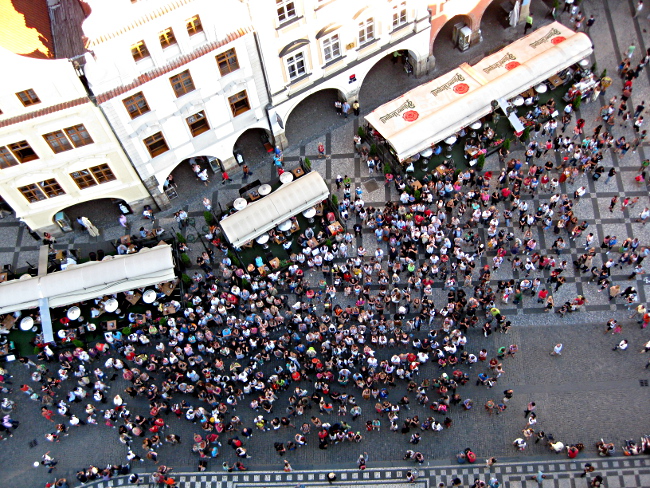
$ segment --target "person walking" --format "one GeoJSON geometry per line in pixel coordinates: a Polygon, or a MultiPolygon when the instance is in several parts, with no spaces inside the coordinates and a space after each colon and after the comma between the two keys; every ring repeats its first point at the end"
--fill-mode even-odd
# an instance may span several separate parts
{"type": "Polygon", "coordinates": [[[561,355],[561,352],[563,348],[563,344],[561,343],[559,343],[554,346],[553,351],[549,354],[552,356],[557,356],[561,355]]]}
{"type": "Polygon", "coordinates": [[[596,19],[595,19],[593,15],[591,15],[589,19],[586,21],[585,28],[585,33],[589,33],[590,29],[594,24],[596,19]]]}
{"type": "Polygon", "coordinates": [[[527,17],[526,15],[525,22],[524,35],[526,35],[527,31],[533,27],[533,21],[534,21],[533,17],[533,13],[531,12],[527,17]]]}
{"type": "Polygon", "coordinates": [[[638,0],[634,8],[634,11],[633,18],[637,18],[640,14],[643,9],[644,5],[642,0],[638,0]]]}
{"type": "Polygon", "coordinates": [[[589,463],[587,463],[584,465],[583,472],[580,476],[581,477],[586,477],[587,474],[593,472],[595,469],[593,465],[589,463]]]}
{"type": "Polygon", "coordinates": [[[623,339],[611,350],[615,351],[617,350],[621,350],[623,351],[627,349],[629,345],[627,340],[623,339]]]}
{"type": "Polygon", "coordinates": [[[345,118],[348,118],[349,113],[350,109],[351,108],[349,103],[346,101],[344,101],[342,107],[342,112],[345,118]]]}
{"type": "Polygon", "coordinates": [[[534,402],[529,402],[525,411],[525,415],[523,416],[528,417],[536,408],[536,403],[534,402]]]}
{"type": "MultiPolygon", "coordinates": [[[[223,171],[221,177],[222,175],[222,185],[223,185],[228,181],[232,181],[229,176],[227,172],[228,171],[223,171]]],[[[208,170],[203,170],[206,171],[208,170]]],[[[207,182],[206,185],[207,187],[207,182]]]]}
{"type": "Polygon", "coordinates": [[[122,214],[121,214],[118,219],[120,224],[122,227],[126,228],[128,223],[126,215],[122,214]]]}
{"type": "Polygon", "coordinates": [[[355,100],[352,105],[352,108],[355,116],[359,116],[360,114],[360,105],[358,101],[359,100],[355,100]]]}

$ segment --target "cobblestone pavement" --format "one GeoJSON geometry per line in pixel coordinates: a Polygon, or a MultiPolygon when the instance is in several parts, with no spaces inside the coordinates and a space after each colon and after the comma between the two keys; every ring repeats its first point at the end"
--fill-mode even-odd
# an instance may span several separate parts
{"type": "MultiPolygon", "coordinates": [[[[508,335],[494,334],[486,339],[477,331],[470,331],[468,346],[474,352],[484,347],[491,353],[503,345],[518,343],[521,351],[515,358],[504,361],[505,373],[494,391],[468,384],[462,394],[475,400],[478,409],[452,412],[454,428],[435,434],[428,432],[419,447],[429,463],[451,464],[456,452],[470,446],[481,459],[493,455],[513,463],[495,465],[507,486],[536,486],[535,482],[515,478],[536,471],[533,460],[543,459],[544,470],[554,475],[543,486],[586,486],[582,479],[572,477],[579,464],[559,461],[541,443],[517,453],[511,444],[525,426],[523,412],[528,401],[538,402],[539,426],[565,443],[584,442],[588,456],[594,455],[593,445],[599,438],[618,443],[647,433],[650,390],[646,356],[637,353],[648,339],[647,331],[638,328],[622,303],[610,302],[569,265],[566,284],[554,295],[558,304],[582,294],[589,300],[584,311],[564,316],[544,313],[534,298],[526,297],[521,305],[501,307],[515,325],[508,335]],[[480,406],[488,399],[498,400],[504,388],[514,388],[515,396],[502,415],[490,417],[480,406]],[[603,335],[605,321],[614,316],[624,323],[623,336],[603,335]],[[625,337],[632,345],[628,351],[612,351],[613,345],[625,337]],[[564,342],[563,356],[550,358],[549,353],[554,343],[564,342]]],[[[56,445],[45,441],[44,436],[53,426],[41,416],[36,402],[27,402],[19,391],[10,396],[21,403],[13,416],[22,422],[13,437],[0,444],[1,488],[41,486],[54,475],[74,479],[74,472],[82,466],[124,462],[126,451],[113,429],[104,425],[79,427],[56,445]],[[52,476],[32,465],[49,449],[60,462],[52,476]]],[[[577,217],[588,222],[599,243],[605,235],[638,237],[644,245],[650,244],[648,228],[633,221],[648,200],[648,190],[633,180],[648,148],[646,144],[623,157],[606,150],[604,167],[616,167],[619,173],[608,183],[583,176],[562,190],[570,194],[583,183],[589,190],[576,206],[577,217]],[[634,210],[608,212],[609,199],[615,195],[641,198],[634,210]]],[[[591,32],[599,71],[606,68],[615,80],[606,97],[595,103],[581,105],[580,116],[587,120],[587,133],[592,130],[599,108],[610,96],[620,94],[621,82],[614,74],[622,53],[632,41],[637,42],[637,53],[645,51],[648,23],[644,18],[631,20],[632,1],[596,0],[582,3],[587,15],[594,14],[598,20],[591,32]]],[[[393,187],[383,185],[382,179],[369,173],[352,151],[352,138],[360,121],[352,119],[338,121],[323,136],[329,157],[325,160],[315,159],[317,139],[305,139],[284,151],[289,168],[301,157],[311,156],[315,170],[331,183],[337,174],[348,174],[363,188],[366,205],[379,206],[398,197],[393,187]]],[[[389,432],[364,432],[363,422],[374,409],[371,401],[362,404],[364,415],[354,424],[366,438],[360,445],[335,445],[324,452],[311,445],[286,454],[296,470],[324,466],[351,468],[360,451],[370,453],[370,468],[399,459],[410,446],[407,436],[389,432]]],[[[323,483],[323,472],[275,473],[282,465],[272,446],[274,440],[288,440],[294,432],[279,435],[258,433],[247,445],[252,458],[245,463],[252,469],[269,471],[273,474],[248,473],[219,478],[229,488],[241,485],[323,483]]],[[[37,244],[18,223],[6,218],[0,222],[0,262],[22,266],[25,261],[37,263],[37,244]]],[[[650,486],[645,458],[599,460],[609,486],[650,486]]],[[[191,435],[198,427],[169,417],[170,430],[182,436],[182,446],[160,448],[160,460],[180,471],[194,472],[198,460],[190,451],[191,435]]],[[[176,201],[199,220],[203,210],[200,201],[206,191],[215,201],[230,202],[237,196],[241,176],[234,174],[235,182],[186,192],[176,201]]],[[[79,232],[60,241],[59,248],[80,248],[84,254],[125,233],[115,219],[102,226],[102,236],[96,241],[79,232]]],[[[403,479],[403,468],[362,472],[341,472],[341,481],[363,484],[390,484],[403,479]]],[[[435,486],[439,478],[462,472],[466,483],[478,468],[427,468],[417,484],[435,486]]],[[[649,97],[649,68],[636,81],[631,107],[649,97]]],[[[617,270],[613,272],[615,281],[637,286],[644,304],[649,290],[644,278],[629,282],[625,279],[630,270],[617,270]]],[[[264,160],[252,168],[262,181],[274,179],[274,169],[264,160]]],[[[209,470],[218,471],[223,461],[234,462],[234,453],[224,444],[220,458],[210,462],[209,470]]],[[[551,231],[533,231],[542,248],[548,248],[555,238],[551,231]]],[[[14,387],[28,381],[26,369],[13,363],[14,387]]],[[[209,486],[209,475],[187,475],[187,486],[209,486]]],[[[360,240],[371,255],[376,245],[374,236],[366,231],[360,240]]],[[[173,232],[171,212],[159,214],[157,223],[173,232]]],[[[569,263],[582,252],[576,242],[563,255],[569,263]]],[[[492,276],[495,281],[514,276],[506,264],[492,276]]],[[[244,405],[237,412],[247,424],[252,419],[251,411],[244,405]]],[[[634,136],[631,128],[616,127],[614,135],[634,136]]],[[[484,169],[497,171],[498,161],[491,156],[484,169]]],[[[439,284],[434,296],[439,304],[446,294],[439,284]]],[[[133,217],[130,232],[134,232],[144,223],[133,217]]],[[[430,365],[420,374],[430,376],[439,373],[430,365]]],[[[143,408],[144,402],[134,398],[131,409],[143,408]]],[[[118,378],[113,391],[121,390],[126,384],[118,378]]],[[[429,415],[425,410],[413,405],[414,414],[429,415]]],[[[137,470],[154,469],[149,460],[137,470]]],[[[390,397],[398,398],[404,388],[398,387],[390,397]]],[[[377,67],[382,77],[391,65],[377,67]]],[[[596,257],[593,265],[600,266],[604,255],[596,257]]],[[[373,104],[364,102],[362,90],[362,108],[369,109],[373,104]]],[[[202,250],[198,242],[193,247],[194,255],[202,250]]],[[[521,147],[512,154],[523,159],[521,147]]],[[[192,181],[180,182],[191,189],[192,181]]]]}
{"type": "MultiPolygon", "coordinates": [[[[542,461],[498,463],[489,468],[484,465],[462,466],[413,466],[370,468],[364,471],[335,469],[330,471],[318,470],[309,470],[290,472],[248,472],[235,474],[181,473],[171,475],[181,488],[252,488],[278,486],[292,487],[330,486],[326,477],[329,472],[334,472],[338,478],[331,486],[354,486],[360,488],[372,487],[391,488],[409,486],[420,488],[436,488],[440,482],[446,487],[451,486],[454,480],[461,480],[461,487],[470,487],[477,479],[487,482],[495,478],[503,488],[529,488],[541,486],[551,488],[587,488],[594,476],[602,476],[606,488],[647,488],[650,484],[650,466],[646,458],[600,459],[582,459],[577,462],[568,460],[560,461],[542,461]],[[580,477],[585,462],[592,464],[596,469],[586,477],[580,477]],[[408,470],[415,470],[418,476],[414,483],[406,483],[405,478],[408,470]],[[540,485],[533,479],[540,470],[547,476],[540,485]]],[[[126,479],[122,478],[106,482],[89,483],[85,486],[95,488],[104,488],[121,486],[130,487],[126,479]]]]}

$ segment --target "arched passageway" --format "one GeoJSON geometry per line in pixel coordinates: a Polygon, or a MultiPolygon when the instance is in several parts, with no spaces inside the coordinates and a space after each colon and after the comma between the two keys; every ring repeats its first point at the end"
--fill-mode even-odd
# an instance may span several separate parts
{"type": "Polygon", "coordinates": [[[241,155],[244,163],[250,165],[264,161],[272,157],[273,141],[269,134],[266,130],[259,128],[253,128],[245,131],[241,134],[235,143],[233,149],[233,153],[237,159],[237,154],[241,155]]]}
{"type": "Polygon", "coordinates": [[[414,75],[406,73],[405,66],[407,59],[410,59],[409,63],[413,63],[414,55],[405,49],[399,57],[394,57],[392,52],[380,59],[370,70],[364,79],[363,83],[360,90],[359,100],[364,112],[369,112],[386,102],[401,95],[407,91],[423,83],[426,79],[416,79],[414,75]]]}
{"type": "Polygon", "coordinates": [[[285,133],[289,145],[301,145],[310,140],[328,131],[340,119],[336,112],[334,105],[335,101],[341,98],[338,91],[334,89],[325,89],[317,92],[309,96],[300,102],[290,113],[286,122],[285,133]]]}
{"type": "MultiPolygon", "coordinates": [[[[119,206],[121,204],[130,210],[130,208],[122,199],[106,198],[100,198],[79,203],[65,208],[59,211],[64,213],[69,220],[73,230],[79,231],[83,229],[77,221],[77,217],[86,217],[98,228],[115,225],[122,213],[119,206]]],[[[56,223],[57,216],[59,212],[53,216],[53,223],[56,223]]],[[[61,227],[63,231],[67,231],[65,228],[61,227]]]]}

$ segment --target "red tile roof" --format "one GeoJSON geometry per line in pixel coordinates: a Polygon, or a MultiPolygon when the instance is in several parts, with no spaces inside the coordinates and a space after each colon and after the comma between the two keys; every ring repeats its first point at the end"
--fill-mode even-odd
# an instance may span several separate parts
{"type": "Polygon", "coordinates": [[[207,44],[188,54],[181,56],[170,63],[166,65],[143,74],[130,84],[120,86],[114,89],[96,96],[97,102],[101,104],[111,99],[121,95],[150,81],[177,69],[202,56],[220,48],[232,41],[241,37],[252,31],[252,27],[249,26],[238,30],[227,35],[225,39],[207,44]]]}
{"type": "Polygon", "coordinates": [[[82,97],[70,101],[43,108],[17,116],[5,119],[6,120],[0,120],[0,128],[16,124],[45,115],[70,108],[91,102],[88,97],[82,97]]]}
{"type": "Polygon", "coordinates": [[[45,59],[54,57],[54,45],[51,27],[47,0],[0,0],[0,44],[6,49],[17,54],[36,58],[45,59]]]}

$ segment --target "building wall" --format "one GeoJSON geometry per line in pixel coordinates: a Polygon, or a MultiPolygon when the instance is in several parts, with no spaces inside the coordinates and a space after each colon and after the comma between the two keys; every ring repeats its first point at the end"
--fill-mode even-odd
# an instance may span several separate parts
{"type": "Polygon", "coordinates": [[[437,0],[430,1],[431,21],[430,42],[432,47],[438,34],[442,28],[449,20],[458,15],[463,16],[465,21],[472,31],[472,43],[477,42],[480,36],[479,32],[483,14],[489,5],[496,0],[437,0]]]}
{"type": "Polygon", "coordinates": [[[408,50],[417,77],[427,71],[429,52],[429,17],[426,0],[392,0],[380,2],[364,1],[351,2],[344,0],[309,0],[285,1],[280,4],[263,0],[247,0],[251,17],[258,35],[271,94],[273,130],[275,137],[285,141],[284,130],[275,122],[277,113],[284,122],[296,106],[309,95],[324,89],[337,89],[342,99],[354,101],[366,75],[379,60],[397,50],[408,50]],[[350,75],[355,75],[356,81],[350,81],[350,75]]]}
{"type": "Polygon", "coordinates": [[[16,55],[0,48],[0,57],[6,66],[12,66],[12,76],[5,79],[0,90],[0,106],[3,112],[0,116],[0,149],[9,150],[12,158],[19,164],[0,169],[0,195],[31,228],[43,230],[56,230],[52,218],[59,211],[76,204],[102,198],[120,198],[135,206],[146,200],[149,196],[100,111],[88,97],[71,63],[67,60],[34,59],[16,55]],[[42,135],[58,131],[83,124],[93,142],[79,147],[74,146],[69,136],[65,136],[71,148],[56,154],[42,135]],[[80,189],[70,174],[104,164],[108,165],[116,180],[80,189]],[[39,183],[53,178],[66,193],[30,203],[20,191],[20,187],[39,183]],[[25,140],[39,158],[21,163],[9,146],[25,140]],[[31,88],[40,101],[25,108],[15,93],[31,88]]]}
{"type": "Polygon", "coordinates": [[[141,177],[152,191],[157,187],[160,191],[167,176],[183,160],[196,156],[211,156],[221,159],[227,166],[234,163],[233,148],[238,137],[249,128],[269,129],[265,107],[268,103],[262,69],[246,10],[241,2],[230,0],[220,2],[218,10],[210,0],[188,0],[173,2],[141,2],[119,1],[120,17],[106,23],[97,21],[103,18],[105,2],[90,2],[93,12],[83,26],[93,55],[87,55],[86,72],[91,87],[141,177]],[[150,111],[132,119],[124,104],[124,100],[138,93],[143,93],[150,111]],[[170,78],[188,70],[195,89],[179,97],[174,92],[170,78]],[[143,141],[156,133],[162,133],[169,150],[152,158],[143,141]],[[204,113],[210,126],[209,130],[193,138],[186,119],[200,112],[204,113]],[[221,74],[216,57],[232,49],[236,54],[238,69],[221,74]],[[234,116],[228,98],[245,90],[250,110],[234,116]],[[159,39],[159,33],[171,26],[178,44],[162,49],[159,39]],[[135,62],[130,47],[143,40],[150,54],[147,58],[135,62]],[[190,36],[185,22],[195,15],[199,16],[204,32],[190,36]],[[144,13],[148,13],[146,20],[139,20],[144,13]]]}

